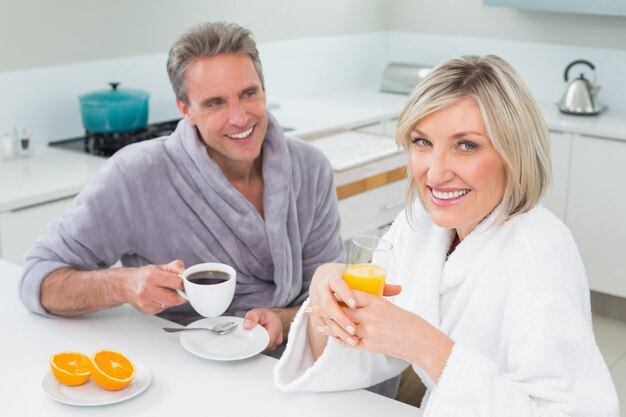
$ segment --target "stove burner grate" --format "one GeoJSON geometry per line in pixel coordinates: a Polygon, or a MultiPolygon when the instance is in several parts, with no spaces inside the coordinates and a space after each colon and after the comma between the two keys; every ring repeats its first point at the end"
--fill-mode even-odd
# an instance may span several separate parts
{"type": "Polygon", "coordinates": [[[84,148],[85,152],[96,155],[106,156],[110,156],[125,146],[130,144],[169,135],[174,132],[179,120],[174,120],[150,125],[138,130],[128,132],[108,133],[97,133],[86,131],[84,138],[84,148]]]}

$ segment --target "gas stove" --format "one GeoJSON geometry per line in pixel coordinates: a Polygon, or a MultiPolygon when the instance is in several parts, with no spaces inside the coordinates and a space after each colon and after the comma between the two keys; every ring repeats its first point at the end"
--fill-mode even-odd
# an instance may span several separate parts
{"type": "Polygon", "coordinates": [[[49,142],[49,146],[106,157],[110,156],[123,147],[130,144],[169,135],[174,132],[180,119],[176,119],[147,125],[146,127],[138,130],[127,132],[102,134],[86,131],[85,136],[49,142]]]}

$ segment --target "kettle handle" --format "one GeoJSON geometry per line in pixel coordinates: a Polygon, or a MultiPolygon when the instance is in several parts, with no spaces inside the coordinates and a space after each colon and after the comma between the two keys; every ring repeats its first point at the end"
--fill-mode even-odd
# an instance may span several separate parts
{"type": "Polygon", "coordinates": [[[576,60],[572,62],[565,68],[564,76],[565,82],[569,81],[568,78],[568,73],[571,67],[578,64],[584,64],[588,66],[593,70],[595,71],[595,66],[590,62],[586,60],[576,60]]]}

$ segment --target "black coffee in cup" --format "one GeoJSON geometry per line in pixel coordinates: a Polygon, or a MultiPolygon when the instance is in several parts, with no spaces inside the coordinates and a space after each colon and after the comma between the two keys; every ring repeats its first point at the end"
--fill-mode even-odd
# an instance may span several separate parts
{"type": "Polygon", "coordinates": [[[190,274],[187,278],[188,281],[195,284],[204,285],[213,285],[221,283],[226,281],[231,278],[228,273],[220,271],[200,271],[190,274]]]}

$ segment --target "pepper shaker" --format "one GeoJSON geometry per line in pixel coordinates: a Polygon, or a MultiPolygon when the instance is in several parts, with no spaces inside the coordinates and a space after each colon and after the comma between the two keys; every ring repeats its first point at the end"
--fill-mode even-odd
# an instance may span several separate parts
{"type": "Polygon", "coordinates": [[[22,129],[19,136],[20,150],[20,154],[22,157],[26,157],[30,156],[30,145],[31,133],[26,130],[27,129],[22,129]]]}

